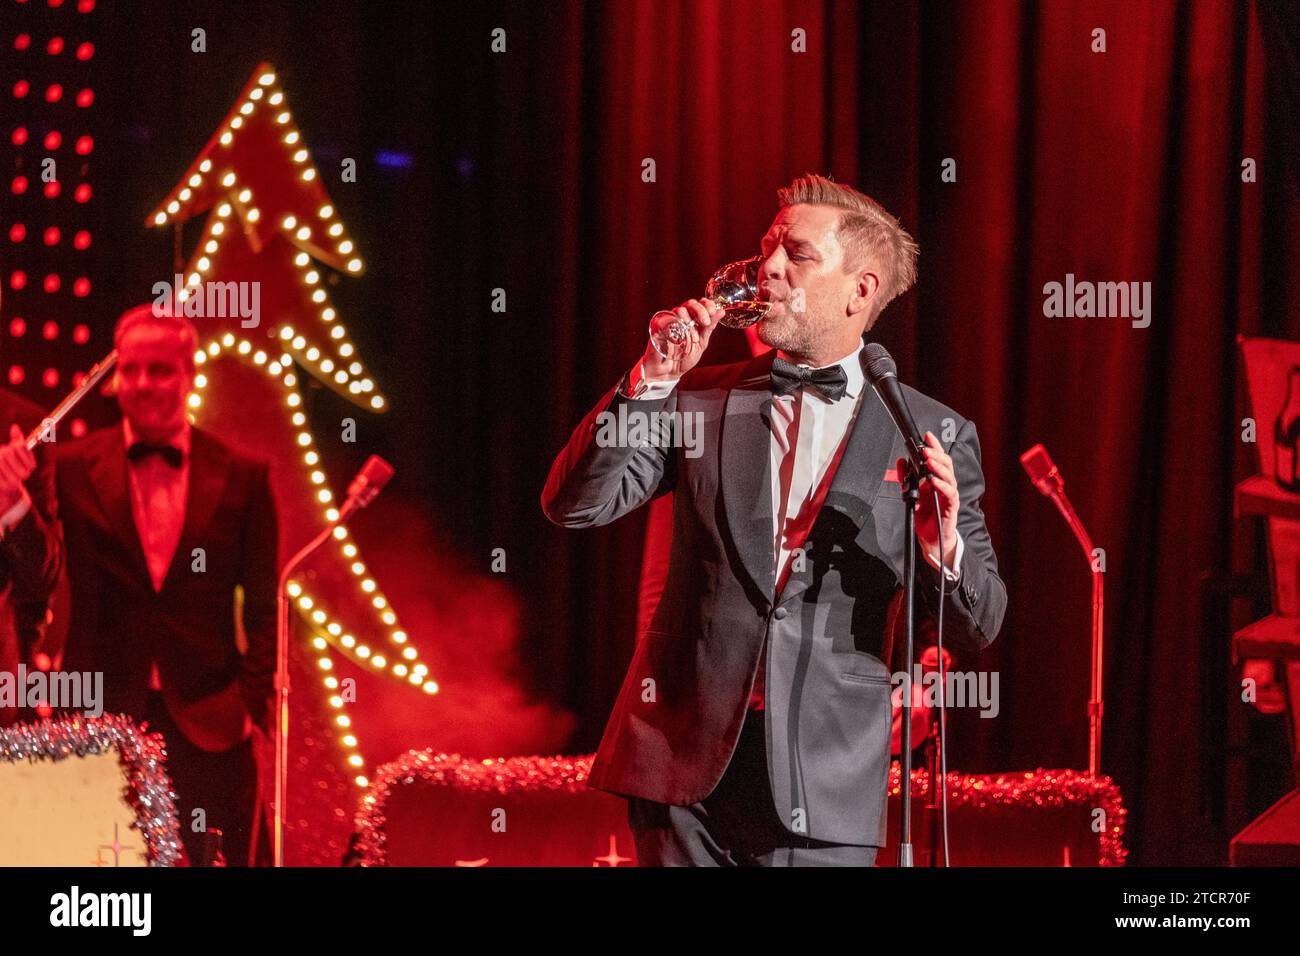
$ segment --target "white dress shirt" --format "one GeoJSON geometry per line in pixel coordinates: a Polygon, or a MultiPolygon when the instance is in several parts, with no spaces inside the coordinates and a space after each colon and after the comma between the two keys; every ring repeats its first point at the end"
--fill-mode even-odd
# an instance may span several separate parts
{"type": "MultiPolygon", "coordinates": [[[[190,427],[187,422],[168,443],[179,449],[183,455],[180,468],[170,466],[159,454],[146,456],[135,462],[128,462],[129,486],[133,519],[155,591],[161,590],[179,543],[186,515],[189,469],[190,427]]],[[[125,417],[122,421],[125,447],[129,450],[138,439],[125,417]]]]}
{"type": "MultiPolygon", "coordinates": [[[[773,554],[778,596],[792,567],[793,553],[808,536],[834,477],[861,400],[880,401],[874,390],[867,387],[858,349],[824,368],[841,365],[848,381],[845,396],[834,402],[825,399],[817,388],[804,386],[782,396],[773,396],[771,420],[770,477],[774,536],[773,554]]],[[[647,382],[638,400],[658,400],[667,397],[677,385],[677,379],[647,382]]],[[[950,583],[959,580],[964,544],[959,533],[956,546],[944,574],[950,583]]],[[[938,554],[922,549],[925,560],[938,570],[940,566],[938,554]]],[[[639,367],[632,376],[635,381],[644,380],[639,367]]]]}
{"type": "MultiPolygon", "coordinates": [[[[182,467],[173,467],[158,455],[148,455],[134,462],[128,461],[129,492],[134,523],[155,592],[160,592],[175,555],[185,523],[189,480],[191,433],[188,421],[169,442],[182,451],[182,467]]],[[[124,447],[128,450],[138,440],[127,419],[122,419],[124,447]]],[[[161,690],[160,677],[156,663],[151,663],[150,686],[152,690],[161,690]]]]}

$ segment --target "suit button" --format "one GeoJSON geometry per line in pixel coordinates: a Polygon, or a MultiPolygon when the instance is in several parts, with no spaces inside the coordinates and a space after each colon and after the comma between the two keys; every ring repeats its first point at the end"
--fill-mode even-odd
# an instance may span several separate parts
{"type": "Polygon", "coordinates": [[[783,620],[787,615],[787,611],[784,607],[780,607],[775,610],[773,616],[775,620],[783,620]]]}

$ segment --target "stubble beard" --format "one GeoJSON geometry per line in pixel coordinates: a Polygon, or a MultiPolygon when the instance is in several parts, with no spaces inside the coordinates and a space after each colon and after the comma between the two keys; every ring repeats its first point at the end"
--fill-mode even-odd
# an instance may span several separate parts
{"type": "Polygon", "coordinates": [[[819,344],[825,337],[826,331],[806,312],[797,316],[790,311],[788,303],[783,303],[775,316],[766,317],[759,323],[756,336],[764,343],[791,355],[806,356],[817,354],[819,344]]]}

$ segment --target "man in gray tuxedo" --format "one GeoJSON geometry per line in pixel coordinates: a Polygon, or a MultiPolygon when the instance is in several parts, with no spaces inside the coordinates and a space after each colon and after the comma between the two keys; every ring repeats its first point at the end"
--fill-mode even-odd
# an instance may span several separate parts
{"type": "MultiPolygon", "coordinates": [[[[778,192],[781,209],[763,239],[759,295],[771,304],[756,333],[772,350],[740,364],[696,367],[722,312],[713,302],[690,299],[673,311],[691,329],[688,347],[647,349],[641,360],[582,421],[553,465],[541,501],[549,520],[568,528],[603,526],[668,490],[674,492],[671,558],[662,597],[632,661],[591,771],[589,785],[626,797],[640,865],[871,865],[885,841],[891,718],[890,660],[903,576],[904,518],[900,479],[907,471],[902,438],[860,366],[863,338],[887,303],[914,283],[917,246],[894,218],[870,197],[820,176],[805,176],[778,192]]],[[[942,572],[947,578],[945,636],[978,651],[996,638],[1007,597],[979,502],[985,489],[975,425],[936,401],[904,385],[911,412],[925,435],[929,471],[917,510],[919,594],[936,611],[942,572]]]]}

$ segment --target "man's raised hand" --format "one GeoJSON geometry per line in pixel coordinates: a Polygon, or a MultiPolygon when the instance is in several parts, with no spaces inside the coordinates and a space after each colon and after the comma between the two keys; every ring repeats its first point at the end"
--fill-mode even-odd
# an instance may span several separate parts
{"type": "Polygon", "coordinates": [[[690,325],[689,349],[683,348],[677,358],[665,358],[648,342],[642,361],[642,369],[645,380],[651,382],[677,379],[694,367],[699,361],[724,311],[720,306],[708,299],[701,300],[692,298],[671,310],[664,310],[671,313],[679,320],[690,325]]]}

